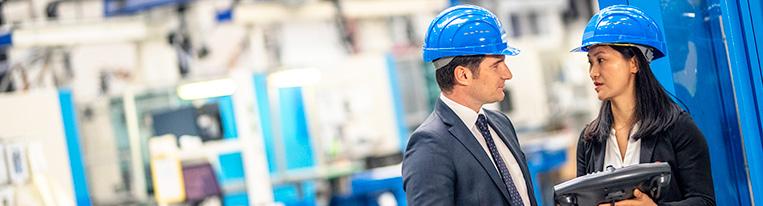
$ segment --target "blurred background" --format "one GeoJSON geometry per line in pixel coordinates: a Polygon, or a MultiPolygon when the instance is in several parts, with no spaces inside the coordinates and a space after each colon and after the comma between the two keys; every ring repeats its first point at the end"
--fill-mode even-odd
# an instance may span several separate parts
{"type": "Polygon", "coordinates": [[[709,141],[717,204],[722,205],[751,205],[763,203],[763,142],[763,67],[763,5],[759,0],[678,0],[640,1],[614,0],[119,0],[0,0],[0,205],[406,205],[400,165],[409,134],[429,115],[439,94],[431,64],[421,61],[421,45],[430,20],[440,11],[455,4],[477,4],[494,12],[502,22],[510,44],[523,52],[505,60],[515,77],[506,83],[505,100],[485,107],[506,113],[513,122],[530,167],[539,203],[553,206],[553,185],[575,177],[575,150],[579,133],[598,111],[599,104],[588,76],[586,53],[569,53],[581,42],[582,30],[593,13],[610,4],[631,4],[642,8],[659,23],[668,45],[668,56],[651,64],[659,80],[685,110],[689,111],[709,141]]]}

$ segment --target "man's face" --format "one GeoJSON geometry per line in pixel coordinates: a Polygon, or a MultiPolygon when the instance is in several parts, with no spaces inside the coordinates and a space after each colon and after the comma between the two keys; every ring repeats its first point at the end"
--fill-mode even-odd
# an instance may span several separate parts
{"type": "Polygon", "coordinates": [[[477,71],[478,75],[474,76],[474,80],[472,85],[470,85],[470,93],[474,99],[479,101],[484,104],[497,102],[503,100],[505,94],[504,93],[505,81],[512,78],[512,73],[504,61],[506,57],[503,55],[487,55],[480,64],[477,71]]]}

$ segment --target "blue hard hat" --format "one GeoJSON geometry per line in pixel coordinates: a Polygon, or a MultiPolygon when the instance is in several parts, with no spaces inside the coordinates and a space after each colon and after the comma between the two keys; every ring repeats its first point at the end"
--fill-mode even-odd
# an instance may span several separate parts
{"type": "Polygon", "coordinates": [[[486,9],[477,6],[469,5],[459,5],[448,8],[437,15],[430,24],[424,41],[423,50],[423,58],[425,62],[430,62],[440,58],[447,57],[475,55],[509,55],[513,56],[518,54],[519,50],[509,46],[505,38],[506,35],[500,23],[495,15],[486,9]]]}
{"type": "Polygon", "coordinates": [[[572,50],[572,52],[587,52],[590,46],[602,44],[608,45],[643,46],[650,47],[653,51],[653,59],[664,57],[665,45],[663,41],[663,35],[656,23],[637,7],[626,5],[615,5],[604,8],[594,15],[588,23],[583,34],[581,46],[572,50]]]}

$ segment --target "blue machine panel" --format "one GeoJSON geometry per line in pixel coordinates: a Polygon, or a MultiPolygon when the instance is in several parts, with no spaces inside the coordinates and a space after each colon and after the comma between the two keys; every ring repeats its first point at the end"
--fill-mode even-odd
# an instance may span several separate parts
{"type": "Polygon", "coordinates": [[[273,188],[274,200],[286,206],[314,206],[317,204],[316,199],[316,187],[314,182],[310,181],[305,181],[305,182],[290,184],[274,185],[273,188]]]}
{"type": "MultiPolygon", "coordinates": [[[[233,153],[221,154],[218,158],[221,170],[219,175],[220,183],[223,188],[229,187],[232,185],[245,185],[245,172],[242,155],[239,151],[233,153]]],[[[244,205],[248,205],[248,196],[244,186],[243,190],[233,191],[224,191],[223,197],[225,206],[244,205]]]]}
{"type": "Polygon", "coordinates": [[[686,104],[695,121],[705,136],[710,150],[714,183],[717,202],[727,204],[736,203],[740,205],[749,205],[749,200],[742,148],[741,144],[740,131],[727,128],[738,128],[737,115],[735,110],[730,81],[725,55],[725,50],[720,48],[723,44],[722,36],[711,31],[721,31],[718,27],[718,14],[707,10],[710,1],[671,1],[665,5],[655,4],[661,6],[663,18],[662,24],[666,33],[665,37],[670,55],[670,64],[674,81],[676,96],[686,104]]]}
{"type": "Polygon", "coordinates": [[[191,0],[104,0],[104,16],[109,16],[124,15],[134,14],[146,10],[161,6],[174,5],[179,4],[183,4],[193,1],[191,0]]]}
{"type": "Polygon", "coordinates": [[[309,134],[301,88],[299,87],[292,87],[288,88],[282,88],[278,89],[281,133],[286,159],[286,170],[311,167],[315,164],[314,163],[312,146],[309,134]]]}
{"type": "Polygon", "coordinates": [[[0,48],[12,45],[12,33],[10,32],[0,32],[0,48]]]}

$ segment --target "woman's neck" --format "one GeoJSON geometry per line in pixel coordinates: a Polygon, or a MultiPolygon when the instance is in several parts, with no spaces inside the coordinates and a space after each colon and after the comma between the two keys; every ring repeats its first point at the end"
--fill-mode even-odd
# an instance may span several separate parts
{"type": "Polygon", "coordinates": [[[616,98],[611,99],[611,110],[613,115],[614,121],[612,126],[616,129],[626,128],[630,128],[634,124],[635,102],[635,97],[631,95],[631,96],[627,95],[623,95],[616,98]]]}

